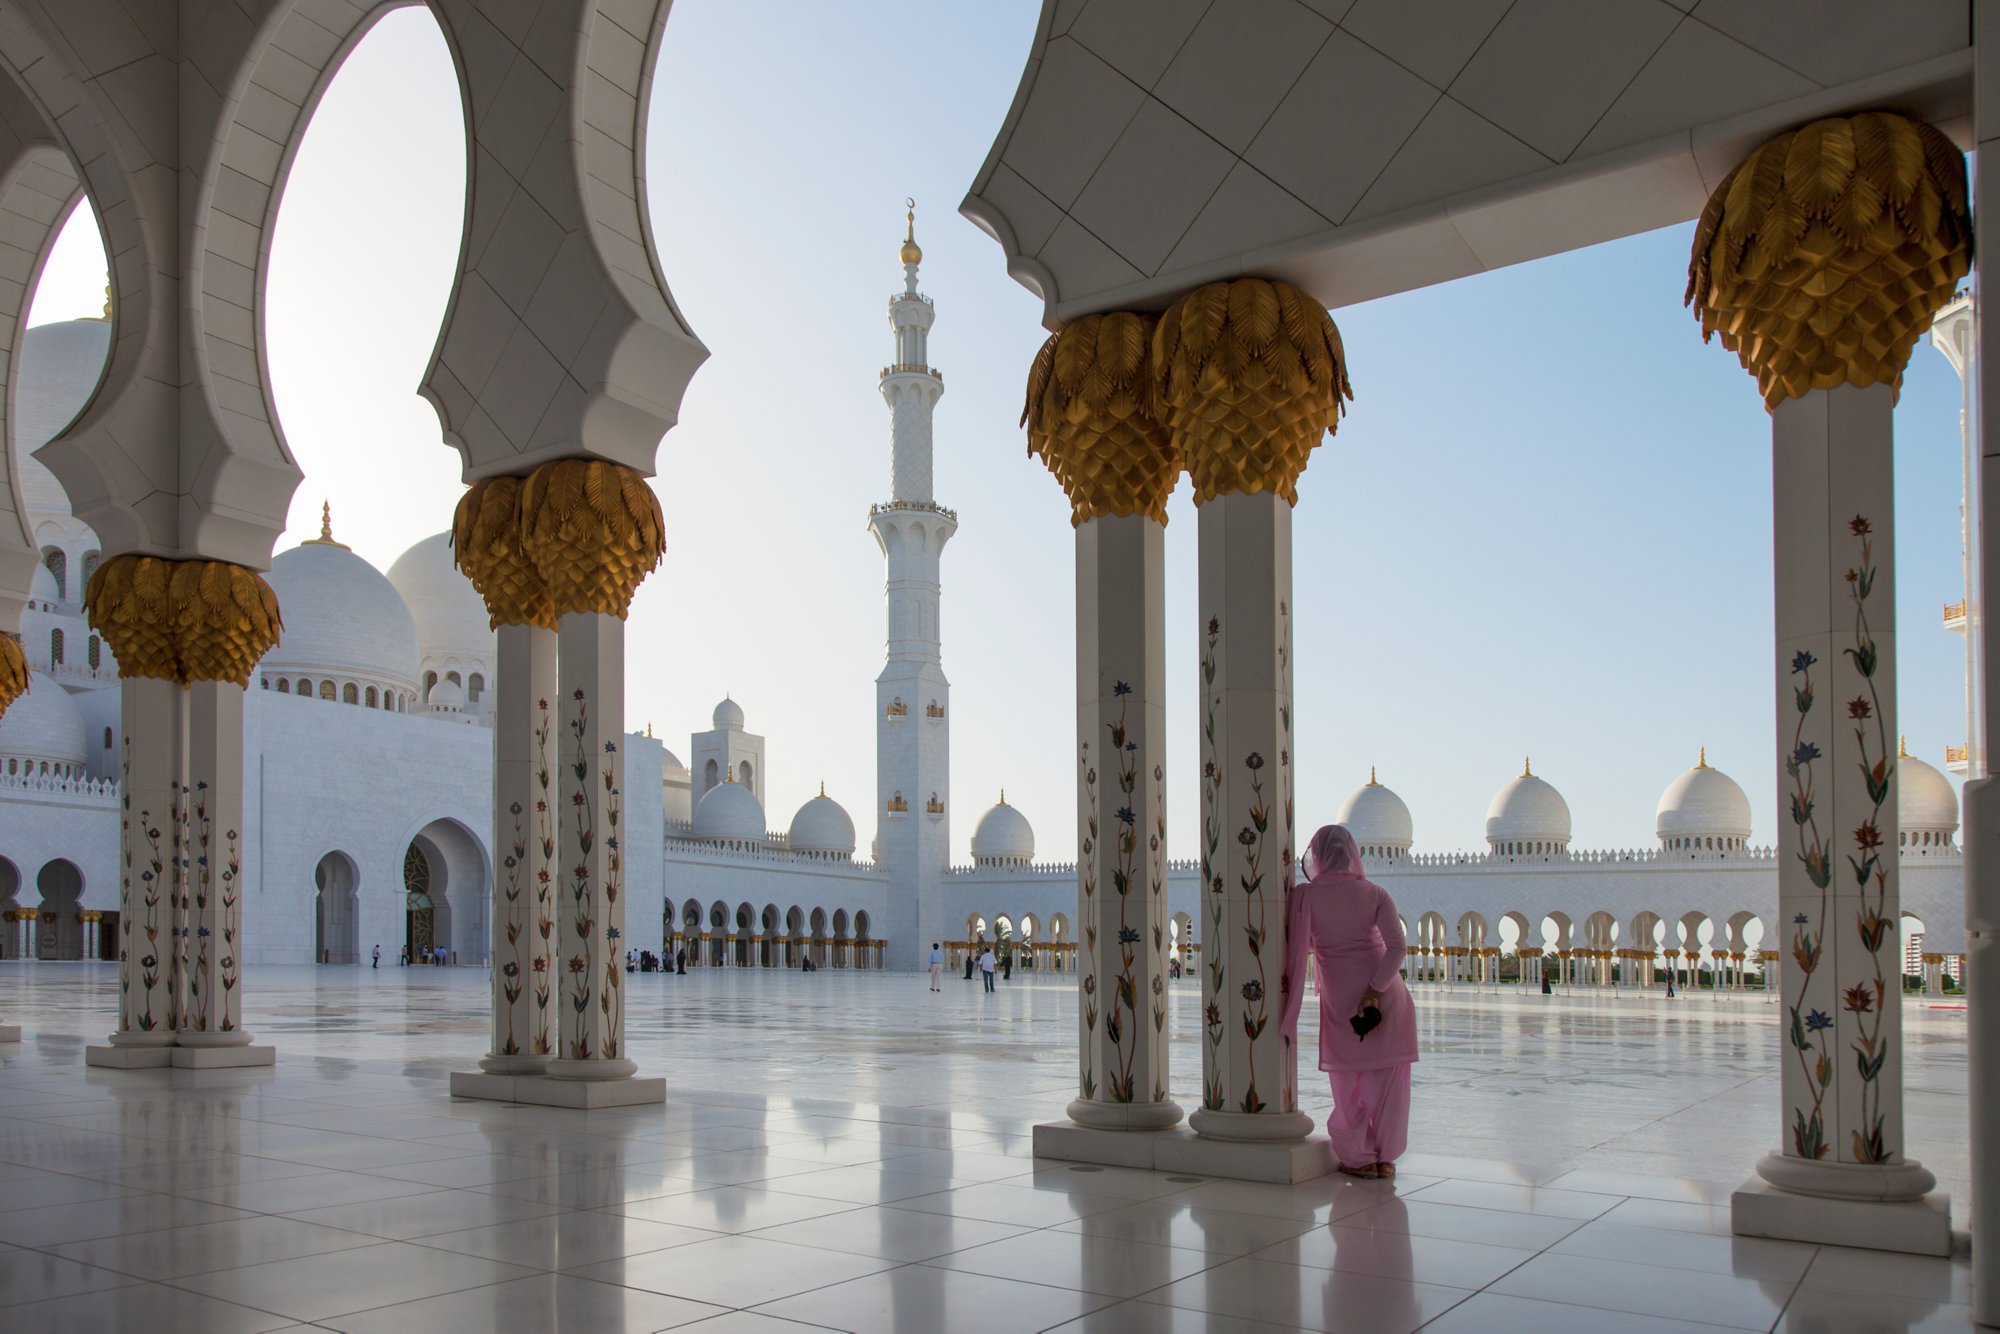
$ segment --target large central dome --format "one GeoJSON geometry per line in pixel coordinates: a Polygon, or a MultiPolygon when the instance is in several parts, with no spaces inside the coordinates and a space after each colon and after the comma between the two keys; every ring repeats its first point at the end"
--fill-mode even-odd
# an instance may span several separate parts
{"type": "Polygon", "coordinates": [[[462,680],[472,672],[484,673],[490,681],[495,654],[495,638],[483,600],[455,565],[449,533],[437,533],[418,542],[396,559],[386,577],[401,597],[415,623],[422,656],[421,669],[442,675],[459,671],[462,680]]]}
{"type": "Polygon", "coordinates": [[[1500,790],[1490,803],[1486,821],[1486,836],[1493,853],[1505,855],[1537,855],[1564,851],[1572,836],[1571,813],[1563,796],[1550,784],[1535,775],[1524,765],[1524,772],[1500,790]]]}
{"type": "Polygon", "coordinates": [[[383,574],[348,548],[328,541],[313,541],[280,554],[274,561],[267,580],[278,596],[284,627],[280,643],[267,654],[259,668],[262,676],[300,674],[315,681],[327,678],[414,691],[420,650],[416,626],[400,594],[383,574]]]}

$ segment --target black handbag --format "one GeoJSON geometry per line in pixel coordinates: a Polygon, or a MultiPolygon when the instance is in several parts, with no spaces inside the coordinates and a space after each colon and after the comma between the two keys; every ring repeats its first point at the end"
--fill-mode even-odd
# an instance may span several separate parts
{"type": "Polygon", "coordinates": [[[1351,1017],[1349,1021],[1358,1038],[1364,1040],[1369,1033],[1381,1024],[1383,1018],[1379,1007],[1370,1005],[1361,1012],[1351,1017]]]}

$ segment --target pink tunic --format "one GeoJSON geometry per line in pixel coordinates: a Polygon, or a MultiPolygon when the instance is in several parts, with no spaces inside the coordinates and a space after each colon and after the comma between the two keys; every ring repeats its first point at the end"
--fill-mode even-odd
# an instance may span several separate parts
{"type": "Polygon", "coordinates": [[[1330,1073],[1374,1070],[1417,1061],[1418,1049],[1413,1002],[1398,972],[1405,958],[1404,939],[1393,901],[1381,887],[1356,875],[1341,875],[1294,886],[1289,914],[1290,937],[1286,971],[1289,987],[1281,1014],[1281,1032],[1294,1042],[1304,989],[1305,960],[1309,947],[1314,961],[1314,976],[1321,1003],[1319,1068],[1330,1073]],[[1363,1039],[1356,1036],[1349,1022],[1367,989],[1380,993],[1383,1022],[1363,1039]]]}

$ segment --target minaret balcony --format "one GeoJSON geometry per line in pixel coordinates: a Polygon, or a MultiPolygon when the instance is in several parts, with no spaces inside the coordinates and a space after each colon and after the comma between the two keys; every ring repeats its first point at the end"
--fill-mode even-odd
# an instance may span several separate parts
{"type": "Polygon", "coordinates": [[[1942,610],[1943,626],[1948,630],[1962,633],[1966,631],[1968,615],[1968,601],[1962,599],[1954,603],[1944,604],[1942,610]]]}
{"type": "Polygon", "coordinates": [[[956,525],[957,519],[956,511],[932,502],[903,500],[894,500],[870,505],[870,518],[882,514],[901,511],[934,513],[947,519],[956,525]]]}
{"type": "Polygon", "coordinates": [[[910,374],[923,375],[934,379],[941,383],[943,378],[940,370],[922,363],[904,363],[898,362],[882,368],[879,379],[887,379],[890,375],[910,374]]]}

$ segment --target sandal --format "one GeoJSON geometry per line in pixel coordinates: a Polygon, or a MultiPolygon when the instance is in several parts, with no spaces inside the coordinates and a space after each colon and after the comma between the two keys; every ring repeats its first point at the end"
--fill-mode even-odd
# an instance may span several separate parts
{"type": "Polygon", "coordinates": [[[1352,1166],[1342,1163],[1337,1166],[1340,1173],[1363,1179],[1371,1179],[1377,1175],[1374,1166],[1352,1166]]]}
{"type": "Polygon", "coordinates": [[[1381,1179],[1393,1179],[1396,1175],[1395,1163],[1383,1162],[1374,1164],[1372,1168],[1372,1175],[1381,1179]]]}

